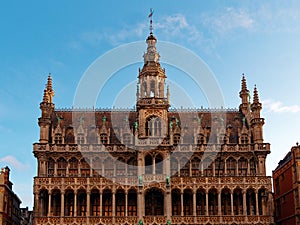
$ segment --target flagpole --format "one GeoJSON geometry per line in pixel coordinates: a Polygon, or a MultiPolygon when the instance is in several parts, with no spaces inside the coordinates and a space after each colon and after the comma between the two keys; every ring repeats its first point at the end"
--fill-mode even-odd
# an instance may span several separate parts
{"type": "Polygon", "coordinates": [[[154,11],[151,9],[153,8],[150,8],[150,14],[148,16],[150,19],[150,34],[153,34],[152,19],[153,13],[154,11]]]}

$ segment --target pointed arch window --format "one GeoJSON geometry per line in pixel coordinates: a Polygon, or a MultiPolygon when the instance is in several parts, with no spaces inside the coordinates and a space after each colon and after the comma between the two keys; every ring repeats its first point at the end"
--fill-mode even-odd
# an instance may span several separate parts
{"type": "Polygon", "coordinates": [[[105,145],[106,144],[108,144],[108,135],[106,134],[100,134],[100,139],[101,143],[105,145]]]}
{"type": "Polygon", "coordinates": [[[103,203],[102,202],[103,207],[102,214],[104,216],[112,216],[112,194],[110,190],[104,190],[102,199],[103,203]]]}
{"type": "Polygon", "coordinates": [[[48,163],[48,177],[50,177],[54,176],[55,162],[52,158],[49,158],[48,163]]]}
{"type": "Polygon", "coordinates": [[[163,158],[159,153],[155,158],[155,174],[163,174],[163,158]]]}
{"type": "Polygon", "coordinates": [[[74,177],[78,176],[78,164],[79,164],[77,159],[73,157],[69,160],[69,176],[74,177]]]}
{"type": "Polygon", "coordinates": [[[128,145],[132,144],[131,141],[131,137],[132,137],[130,133],[125,133],[123,136],[123,143],[124,145],[128,145]]]}
{"type": "Polygon", "coordinates": [[[212,176],[213,174],[213,163],[211,159],[209,158],[207,158],[203,160],[202,166],[203,172],[203,176],[212,176]]]}
{"type": "Polygon", "coordinates": [[[115,197],[116,201],[116,216],[125,216],[125,194],[123,190],[118,190],[115,197]]]}
{"type": "Polygon", "coordinates": [[[183,197],[183,211],[185,216],[192,215],[193,215],[193,195],[192,190],[186,189],[188,190],[184,190],[183,197]]]}
{"type": "Polygon", "coordinates": [[[62,157],[58,159],[57,163],[58,167],[57,168],[57,175],[60,176],[66,176],[67,162],[64,158],[62,158],[62,157]]]}
{"type": "Polygon", "coordinates": [[[85,190],[79,190],[77,194],[77,216],[86,216],[87,202],[87,196],[85,190]]]}
{"type": "Polygon", "coordinates": [[[161,132],[162,128],[161,119],[158,117],[154,117],[156,116],[152,117],[151,117],[147,119],[145,129],[146,127],[146,136],[157,137],[157,136],[161,136],[161,132]]]}
{"type": "Polygon", "coordinates": [[[114,175],[114,164],[113,160],[109,157],[107,159],[106,158],[104,162],[105,176],[109,177],[113,177],[114,175]]]}
{"type": "Polygon", "coordinates": [[[99,157],[97,157],[93,159],[93,165],[92,163],[93,172],[93,176],[98,177],[96,176],[101,176],[102,172],[102,165],[101,161],[99,157]]]}
{"type": "Polygon", "coordinates": [[[197,143],[198,145],[202,145],[205,144],[205,138],[203,134],[198,134],[197,139],[197,143]]]}
{"type": "Polygon", "coordinates": [[[226,160],[226,165],[227,175],[231,176],[235,176],[236,174],[236,160],[232,157],[230,157],[230,158],[226,160]]]}
{"type": "Polygon", "coordinates": [[[231,213],[231,197],[230,190],[228,189],[223,189],[221,193],[221,202],[222,214],[225,215],[230,215],[231,213]]]}
{"type": "Polygon", "coordinates": [[[246,134],[242,134],[241,139],[241,144],[244,145],[248,144],[249,143],[248,140],[249,142],[248,135],[246,134]]]}
{"type": "Polygon", "coordinates": [[[181,194],[179,189],[174,189],[176,190],[172,190],[172,215],[176,216],[180,216],[181,214],[181,194]]]}
{"type": "Polygon", "coordinates": [[[215,175],[218,176],[223,176],[225,167],[224,164],[224,160],[219,157],[215,160],[215,175]]]}
{"type": "Polygon", "coordinates": [[[238,172],[240,176],[243,176],[247,175],[248,164],[247,159],[246,159],[243,157],[239,159],[238,164],[238,172]]]}
{"type": "Polygon", "coordinates": [[[211,189],[208,194],[208,201],[209,211],[209,215],[217,215],[218,213],[218,194],[216,189],[211,189]]]}
{"type": "Polygon", "coordinates": [[[155,97],[156,92],[155,89],[155,81],[151,81],[150,88],[150,97],[155,97]]]}
{"type": "Polygon", "coordinates": [[[205,215],[206,211],[206,195],[205,190],[201,190],[201,189],[197,191],[196,196],[196,211],[197,215],[205,215]]]}
{"type": "Polygon", "coordinates": [[[100,195],[98,190],[92,190],[91,193],[90,201],[91,207],[91,215],[94,216],[100,216],[100,195]]]}
{"type": "Polygon", "coordinates": [[[194,157],[191,162],[192,164],[192,176],[200,176],[201,174],[200,168],[200,164],[201,160],[197,157],[194,157]]]}
{"type": "Polygon", "coordinates": [[[89,177],[90,175],[90,163],[89,159],[85,158],[83,158],[80,163],[81,175],[81,176],[85,177],[89,177]]]}
{"type": "Polygon", "coordinates": [[[134,190],[129,190],[128,195],[128,216],[137,216],[137,192],[134,190]]]}
{"type": "Polygon", "coordinates": [[[176,134],[178,133],[174,134],[173,139],[173,143],[174,145],[178,145],[180,142],[180,134],[176,134]]]}
{"type": "Polygon", "coordinates": [[[124,176],[126,173],[126,164],[124,159],[120,157],[120,159],[119,157],[115,164],[116,168],[116,176],[124,176]]]}
{"type": "Polygon", "coordinates": [[[243,197],[242,190],[240,189],[235,189],[233,195],[233,201],[234,211],[234,215],[242,215],[243,213],[243,197]]]}
{"type": "Polygon", "coordinates": [[[180,176],[188,177],[189,175],[190,163],[188,159],[184,157],[184,159],[183,157],[180,161],[181,170],[180,171],[180,176]]]}
{"type": "Polygon", "coordinates": [[[56,133],[54,137],[54,140],[55,144],[62,144],[62,134],[60,133],[56,133]]]}
{"type": "Polygon", "coordinates": [[[85,142],[84,135],[82,134],[78,134],[77,137],[77,144],[84,144],[85,142]]]}
{"type": "Polygon", "coordinates": [[[64,201],[65,207],[65,216],[74,216],[74,194],[73,190],[67,190],[65,193],[64,201]]]}
{"type": "Polygon", "coordinates": [[[66,144],[74,144],[75,140],[73,128],[72,127],[68,127],[66,130],[65,141],[66,144]]]}
{"type": "Polygon", "coordinates": [[[172,157],[171,158],[170,162],[171,160],[171,176],[178,176],[178,162],[176,158],[172,157]]]}
{"type": "Polygon", "coordinates": [[[256,176],[256,160],[253,158],[251,158],[250,161],[250,175],[254,176],[255,174],[256,176]]]}
{"type": "Polygon", "coordinates": [[[137,160],[135,158],[131,157],[128,161],[127,164],[128,164],[127,168],[127,172],[128,176],[136,176],[137,174],[137,160]]]}

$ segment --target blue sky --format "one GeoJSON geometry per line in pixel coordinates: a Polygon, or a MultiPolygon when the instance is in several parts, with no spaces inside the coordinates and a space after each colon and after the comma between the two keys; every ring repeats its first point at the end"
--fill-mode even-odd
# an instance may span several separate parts
{"type": "MultiPolygon", "coordinates": [[[[14,184],[14,189],[23,201],[22,206],[32,207],[32,178],[36,173],[36,161],[32,153],[32,143],[37,142],[39,137],[37,119],[40,115],[39,105],[48,73],[52,73],[55,93],[54,102],[57,108],[71,107],[78,82],[91,63],[106,52],[123,44],[139,41],[144,41],[148,34],[148,15],[150,7],[154,9],[153,23],[155,36],[161,41],[173,42],[193,51],[208,65],[215,75],[223,94],[227,108],[238,108],[240,101],[239,95],[241,74],[245,73],[249,89],[252,93],[255,83],[259,91],[260,99],[263,103],[262,114],[266,122],[264,132],[265,142],[271,142],[271,152],[267,160],[267,171],[268,175],[296,142],[300,140],[298,127],[300,123],[300,91],[299,87],[300,79],[300,2],[296,0],[272,0],[260,1],[256,0],[200,1],[113,1],[55,1],[4,1],[0,3],[0,166],[11,166],[11,178],[14,184]]],[[[136,80],[137,70],[143,64],[137,64],[120,71],[109,82],[117,88],[122,88],[122,85],[136,80]]],[[[168,77],[180,83],[180,73],[174,68],[166,66],[168,77]]],[[[101,106],[112,107],[108,102],[100,100],[101,106]]],[[[196,107],[207,104],[195,99],[196,107]]],[[[189,85],[183,78],[182,83],[183,87],[188,89],[189,85]]],[[[197,90],[191,89],[189,93],[192,97],[197,90]]],[[[160,52],[162,59],[164,52],[160,52]]]]}

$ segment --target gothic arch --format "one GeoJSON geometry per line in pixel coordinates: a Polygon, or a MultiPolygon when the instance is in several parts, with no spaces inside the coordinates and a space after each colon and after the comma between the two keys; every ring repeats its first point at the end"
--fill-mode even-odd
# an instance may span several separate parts
{"type": "Polygon", "coordinates": [[[181,214],[181,193],[179,189],[178,188],[174,188],[171,193],[172,205],[172,215],[176,216],[180,216],[181,214]]]}
{"type": "Polygon", "coordinates": [[[185,216],[191,215],[189,216],[193,215],[193,193],[192,189],[185,189],[183,193],[183,211],[185,216]]]}
{"type": "Polygon", "coordinates": [[[39,209],[39,213],[38,211],[39,216],[47,216],[48,212],[48,201],[49,197],[48,190],[47,190],[43,188],[39,191],[38,197],[39,205],[40,206],[39,209]]]}
{"type": "Polygon", "coordinates": [[[196,192],[196,214],[199,215],[205,215],[206,211],[206,194],[205,189],[201,188],[199,188],[196,192]]]}
{"type": "Polygon", "coordinates": [[[222,214],[225,215],[231,215],[231,192],[229,188],[224,188],[225,189],[222,189],[221,194],[221,198],[222,214]]]}
{"type": "Polygon", "coordinates": [[[234,215],[243,215],[243,193],[241,188],[238,187],[233,190],[233,203],[234,211],[234,215]]]}
{"type": "Polygon", "coordinates": [[[148,216],[155,216],[164,215],[164,194],[163,190],[155,187],[154,188],[150,188],[146,190],[145,195],[145,215],[148,216]]]}
{"type": "Polygon", "coordinates": [[[128,216],[137,216],[137,210],[138,212],[137,205],[137,190],[133,188],[132,188],[128,190],[128,197],[127,195],[128,201],[128,216]]]}
{"type": "Polygon", "coordinates": [[[211,188],[208,192],[208,205],[209,215],[217,215],[218,213],[218,193],[217,189],[213,188],[211,188]]]}

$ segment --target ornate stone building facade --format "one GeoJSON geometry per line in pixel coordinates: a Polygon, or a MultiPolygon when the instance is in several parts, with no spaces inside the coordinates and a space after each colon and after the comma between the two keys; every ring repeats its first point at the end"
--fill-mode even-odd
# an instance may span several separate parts
{"type": "Polygon", "coordinates": [[[60,110],[55,108],[53,101],[54,94],[51,77],[49,76],[40,107],[42,113],[39,119],[40,133],[39,142],[34,144],[33,152],[38,164],[38,172],[34,180],[34,221],[36,225],[47,224],[193,224],[273,224],[273,218],[271,178],[266,176],[265,162],[270,150],[270,144],[264,143],[263,136],[264,119],[259,115],[262,108],[256,87],[254,88],[253,103],[249,102],[249,93],[244,75],[240,93],[241,103],[238,110],[211,110],[207,109],[183,110],[170,109],[170,91],[165,85],[166,74],[159,62],[159,55],[155,48],[157,40],[151,32],[146,41],[148,46],[144,58],[143,68],[139,70],[138,79],[136,109],[127,111],[107,110],[60,110]]]}
{"type": "Polygon", "coordinates": [[[21,214],[20,207],[21,201],[15,193],[13,192],[12,187],[13,185],[9,178],[10,173],[10,169],[7,167],[3,168],[1,168],[0,173],[0,224],[5,225],[20,225],[21,223],[21,214]]]}

